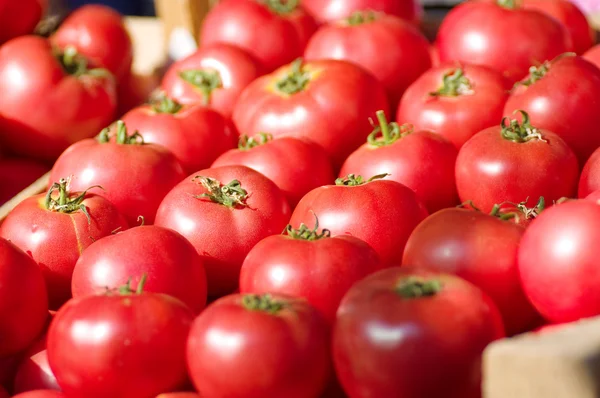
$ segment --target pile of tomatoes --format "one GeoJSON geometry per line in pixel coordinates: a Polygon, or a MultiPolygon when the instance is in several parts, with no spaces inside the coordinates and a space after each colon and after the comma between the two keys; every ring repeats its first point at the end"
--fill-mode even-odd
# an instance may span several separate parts
{"type": "Polygon", "coordinates": [[[0,397],[39,398],[381,398],[480,397],[482,350],[496,339],[600,314],[600,277],[596,247],[600,235],[600,50],[583,13],[567,0],[473,0],[455,7],[443,21],[433,44],[418,29],[424,12],[415,0],[221,0],[205,18],[197,52],[169,66],[159,87],[146,99],[132,68],[132,44],[119,14],[103,6],[85,6],[73,12],[49,38],[32,34],[47,5],[43,0],[4,0],[0,4],[0,189],[3,201],[51,167],[48,191],[22,200],[2,222],[0,229],[0,397]]]}

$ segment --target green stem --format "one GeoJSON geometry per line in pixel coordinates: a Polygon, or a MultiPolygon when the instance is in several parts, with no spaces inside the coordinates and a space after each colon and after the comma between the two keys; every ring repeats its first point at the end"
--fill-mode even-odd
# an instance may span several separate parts
{"type": "Polygon", "coordinates": [[[299,0],[265,0],[265,3],[270,10],[275,13],[279,15],[286,15],[290,14],[296,10],[299,5],[299,0]]]}
{"type": "Polygon", "coordinates": [[[297,93],[303,90],[310,81],[310,74],[304,71],[303,70],[303,59],[298,57],[291,65],[289,74],[283,79],[276,82],[276,86],[277,90],[283,93],[288,95],[292,95],[297,93]]]}
{"type": "Polygon", "coordinates": [[[315,220],[315,226],[312,230],[303,223],[301,223],[298,229],[293,229],[292,225],[288,225],[284,231],[287,235],[296,240],[300,240],[313,241],[331,237],[331,233],[329,229],[324,229],[318,234],[318,229],[319,225],[318,218],[314,212],[313,213],[315,220]]]}
{"type": "Polygon", "coordinates": [[[510,119],[507,117],[503,117],[501,124],[501,134],[504,139],[518,143],[525,143],[534,140],[539,140],[544,142],[548,142],[543,137],[539,130],[531,125],[529,116],[524,110],[518,110],[513,113],[519,112],[522,116],[522,121],[520,125],[517,119],[510,119]]]}
{"type": "Polygon", "coordinates": [[[218,180],[209,177],[201,176],[194,177],[194,181],[198,181],[208,192],[194,197],[199,199],[202,198],[209,198],[212,202],[220,204],[233,208],[237,206],[245,207],[247,206],[246,201],[249,193],[241,187],[241,183],[237,180],[233,180],[226,185],[222,185],[218,180]]]}
{"type": "Polygon", "coordinates": [[[509,9],[516,9],[518,6],[518,1],[516,0],[496,0],[496,4],[500,6],[501,7],[509,9]]]}
{"type": "Polygon", "coordinates": [[[369,23],[373,22],[377,20],[377,14],[371,10],[366,11],[356,11],[351,14],[346,20],[347,24],[351,26],[357,26],[362,24],[369,23]]]}
{"type": "Polygon", "coordinates": [[[433,279],[426,280],[418,277],[409,277],[400,281],[395,290],[398,295],[405,299],[414,299],[434,296],[442,290],[443,286],[439,280],[433,279]]]}
{"type": "Polygon", "coordinates": [[[458,68],[443,75],[443,82],[441,87],[437,91],[429,93],[432,96],[438,96],[455,97],[461,95],[468,95],[473,93],[472,85],[469,79],[465,76],[462,68],[458,68]]]}
{"type": "Polygon", "coordinates": [[[88,191],[94,188],[104,189],[102,187],[97,185],[88,188],[76,197],[71,199],[71,193],[69,190],[70,178],[62,178],[57,182],[53,183],[50,187],[46,195],[44,204],[46,209],[50,211],[69,214],[80,211],[85,215],[89,223],[91,222],[91,218],[88,212],[87,208],[83,202],[88,191]],[[58,190],[58,199],[54,199],[54,193],[58,190]]]}
{"type": "Polygon", "coordinates": [[[184,70],[179,73],[179,77],[188,83],[199,89],[202,94],[203,100],[203,105],[210,105],[212,92],[217,89],[224,87],[219,73],[213,70],[199,69],[197,70],[184,70]]]}
{"type": "Polygon", "coordinates": [[[131,278],[129,278],[125,285],[120,286],[115,289],[118,294],[122,296],[134,295],[138,295],[142,294],[148,277],[147,273],[144,273],[141,278],[138,284],[136,289],[134,290],[131,285],[131,278]]]}
{"type": "Polygon", "coordinates": [[[250,137],[247,135],[242,135],[239,140],[238,145],[238,149],[245,151],[249,150],[258,146],[263,145],[272,140],[273,140],[273,135],[266,133],[260,133],[254,137],[250,137]]]}
{"type": "Polygon", "coordinates": [[[145,145],[144,140],[142,136],[136,130],[132,135],[128,135],[127,127],[123,121],[119,120],[116,123],[116,134],[112,132],[111,127],[106,128],[101,131],[97,138],[97,142],[104,144],[109,143],[111,139],[111,134],[115,134],[115,142],[120,145],[145,145]]]}
{"type": "Polygon", "coordinates": [[[366,180],[362,176],[358,175],[350,174],[343,178],[339,178],[335,180],[335,185],[340,186],[356,186],[365,184],[372,181],[382,179],[390,175],[386,173],[384,174],[376,175],[366,180]]]}
{"type": "Polygon", "coordinates": [[[170,98],[166,94],[155,101],[152,105],[153,110],[157,113],[176,114],[183,108],[183,105],[178,102],[174,99],[170,98]]]}
{"type": "Polygon", "coordinates": [[[242,304],[244,308],[250,311],[260,311],[275,315],[285,308],[286,304],[284,302],[273,299],[271,295],[267,294],[262,295],[254,294],[245,294],[242,299],[242,304]]]}
{"type": "Polygon", "coordinates": [[[367,139],[368,144],[379,147],[390,145],[414,131],[413,126],[409,124],[405,124],[401,126],[394,122],[388,123],[386,116],[384,111],[380,110],[375,113],[379,123],[369,135],[367,139]]]}

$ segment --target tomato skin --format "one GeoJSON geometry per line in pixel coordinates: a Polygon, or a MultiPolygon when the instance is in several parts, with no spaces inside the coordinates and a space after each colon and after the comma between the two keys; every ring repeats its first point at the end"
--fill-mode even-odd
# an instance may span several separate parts
{"type": "Polygon", "coordinates": [[[12,152],[45,160],[53,160],[72,143],[97,134],[101,129],[112,121],[116,108],[116,89],[114,79],[110,76],[94,76],[87,74],[76,77],[67,74],[53,54],[50,42],[40,37],[32,36],[24,36],[9,41],[0,48],[0,90],[3,94],[0,98],[0,139],[12,152]]]}
{"type": "Polygon", "coordinates": [[[190,375],[201,396],[229,398],[252,398],[275,397],[298,398],[317,397],[324,389],[331,372],[331,363],[329,349],[330,331],[324,319],[304,300],[278,295],[272,295],[273,299],[285,302],[287,306],[275,314],[259,310],[249,310],[244,307],[242,295],[231,295],[220,299],[210,306],[195,320],[189,335],[187,354],[190,375]],[[216,335],[235,339],[236,345],[227,344],[227,339],[215,339],[216,335]]]}
{"type": "Polygon", "coordinates": [[[0,33],[0,45],[13,38],[33,33],[37,25],[45,14],[48,7],[48,0],[28,0],[16,2],[13,0],[2,0],[0,3],[0,26],[2,26],[2,30],[0,33]]]}
{"type": "Polygon", "coordinates": [[[34,160],[23,158],[2,158],[0,161],[0,205],[5,203],[31,184],[37,179],[41,177],[50,170],[49,166],[43,163],[34,160]]]}
{"type": "Polygon", "coordinates": [[[499,73],[487,67],[468,64],[445,63],[433,68],[423,74],[406,90],[397,110],[397,120],[401,123],[410,123],[418,129],[432,130],[448,139],[459,149],[467,140],[480,131],[488,127],[498,124],[501,119],[504,107],[509,95],[509,85],[507,80],[499,73]],[[458,66],[462,69],[466,77],[471,83],[471,93],[457,96],[429,95],[439,89],[443,84],[443,78],[445,74],[454,72],[458,66]]]}
{"type": "Polygon", "coordinates": [[[217,167],[235,165],[243,165],[258,171],[273,181],[284,193],[293,209],[302,197],[312,189],[331,183],[335,178],[332,165],[327,154],[322,147],[308,140],[291,137],[283,137],[247,150],[231,149],[217,158],[211,167],[217,167]]]}
{"type": "Polygon", "coordinates": [[[598,204],[600,204],[600,189],[595,191],[594,191],[585,197],[586,200],[589,200],[598,204]]]}
{"type": "Polygon", "coordinates": [[[382,110],[388,114],[389,106],[383,86],[370,74],[359,67],[345,61],[327,60],[304,63],[301,69],[310,75],[310,80],[303,90],[291,95],[278,91],[275,87],[277,81],[284,79],[292,72],[293,65],[285,66],[271,74],[259,78],[247,87],[239,99],[233,114],[233,120],[241,134],[255,135],[265,131],[276,137],[287,136],[309,139],[322,146],[328,153],[335,167],[340,167],[347,156],[365,141],[372,128],[369,122],[370,117],[375,118],[375,111],[382,110]],[[336,121],[332,124],[331,115],[336,115],[336,121]]]}
{"type": "Polygon", "coordinates": [[[14,392],[19,393],[38,390],[53,390],[60,391],[57,381],[49,366],[46,347],[46,342],[47,336],[45,335],[28,349],[24,357],[19,366],[15,379],[14,392]]]}
{"type": "Polygon", "coordinates": [[[394,15],[417,24],[422,17],[423,9],[418,1],[376,0],[303,0],[302,4],[309,13],[320,23],[332,22],[344,18],[349,17],[353,12],[365,10],[371,10],[383,12],[387,14],[394,15]]]}
{"type": "Polygon", "coordinates": [[[23,393],[13,396],[13,398],[68,398],[65,394],[59,391],[49,390],[37,390],[35,391],[31,391],[23,393]]]}
{"type": "Polygon", "coordinates": [[[0,387],[8,391],[11,391],[16,373],[20,363],[22,359],[23,352],[18,353],[0,358],[0,387]]]}
{"type": "Polygon", "coordinates": [[[582,57],[599,68],[600,68],[600,45],[596,45],[592,47],[582,55],[582,57]]]}
{"type": "Polygon", "coordinates": [[[588,196],[598,190],[600,190],[600,149],[597,149],[589,158],[585,164],[581,173],[578,189],[578,197],[583,198],[588,196]]]}
{"type": "Polygon", "coordinates": [[[155,397],[158,398],[201,398],[199,394],[192,392],[177,392],[173,393],[164,393],[157,396],[155,397]]]}

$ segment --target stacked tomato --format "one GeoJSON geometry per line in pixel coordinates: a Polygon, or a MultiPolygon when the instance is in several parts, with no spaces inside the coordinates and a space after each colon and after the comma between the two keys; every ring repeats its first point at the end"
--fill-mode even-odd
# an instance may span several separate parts
{"type": "Polygon", "coordinates": [[[600,237],[600,58],[584,15],[567,0],[474,0],[456,7],[443,22],[433,45],[418,30],[423,11],[415,0],[221,0],[204,21],[197,52],[171,65],[155,93],[140,106],[138,79],[131,71],[132,47],[120,14],[99,5],[75,10],[48,39],[31,34],[47,6],[43,0],[0,1],[0,141],[5,158],[0,161],[2,201],[51,167],[48,189],[17,204],[0,225],[0,398],[12,393],[21,398],[263,398],[480,397],[482,351],[494,340],[554,324],[600,315],[600,278],[595,241],[600,237]]]}

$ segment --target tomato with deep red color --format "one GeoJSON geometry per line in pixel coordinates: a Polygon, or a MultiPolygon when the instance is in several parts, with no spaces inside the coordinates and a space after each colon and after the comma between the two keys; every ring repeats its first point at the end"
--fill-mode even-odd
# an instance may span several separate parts
{"type": "Polygon", "coordinates": [[[6,390],[2,387],[0,385],[0,398],[9,398],[10,396],[6,390]]]}
{"type": "Polygon", "coordinates": [[[180,163],[173,154],[161,145],[145,143],[142,136],[135,133],[129,136],[126,125],[119,120],[114,128],[104,129],[97,139],[87,139],[72,145],[58,158],[51,172],[51,181],[64,176],[72,176],[70,184],[72,190],[82,190],[97,184],[103,188],[92,189],[112,202],[125,217],[132,227],[141,215],[147,224],[153,224],[156,211],[161,201],[168,192],[185,177],[186,173],[180,163]]]}
{"type": "Polygon", "coordinates": [[[143,104],[151,97],[153,92],[159,85],[160,81],[157,76],[150,75],[152,76],[138,74],[134,73],[130,73],[121,80],[117,88],[118,96],[118,106],[117,115],[120,116],[134,108],[143,104]]]}
{"type": "Polygon", "coordinates": [[[431,130],[449,139],[458,149],[475,134],[486,128],[497,124],[502,116],[505,104],[509,95],[509,85],[507,80],[499,73],[487,67],[467,64],[446,63],[428,70],[412,84],[406,91],[399,105],[397,112],[397,122],[413,124],[417,129],[431,130]]]}
{"type": "Polygon", "coordinates": [[[386,88],[390,104],[394,110],[407,87],[423,73],[431,67],[431,57],[429,51],[429,42],[417,28],[398,17],[376,13],[372,11],[358,11],[351,16],[321,27],[311,38],[305,51],[304,55],[307,60],[332,59],[346,60],[361,66],[373,74],[386,88]],[[377,51],[383,47],[386,51],[377,51]]]}
{"type": "Polygon", "coordinates": [[[587,197],[596,191],[600,190],[600,148],[593,152],[593,153],[585,164],[582,170],[579,182],[578,191],[578,197],[581,198],[587,197]]]}
{"type": "Polygon", "coordinates": [[[13,396],[13,398],[68,398],[65,394],[59,391],[51,390],[37,390],[35,391],[31,391],[23,393],[13,396]]]}
{"type": "Polygon", "coordinates": [[[582,57],[599,68],[600,68],[600,45],[596,45],[592,47],[582,55],[582,57]]]}
{"type": "Polygon", "coordinates": [[[187,358],[190,375],[201,396],[212,397],[258,398],[269,397],[304,398],[317,397],[324,389],[331,373],[330,346],[330,333],[328,325],[318,312],[303,299],[296,299],[283,295],[250,295],[231,295],[220,299],[206,309],[195,321],[190,332],[187,349],[187,358]]]}
{"type": "Polygon", "coordinates": [[[48,7],[48,0],[26,0],[22,1],[6,0],[0,0],[0,26],[2,26],[0,33],[0,45],[13,38],[33,33],[36,27],[45,14],[48,7]]]}
{"type": "Polygon", "coordinates": [[[441,136],[430,131],[416,131],[409,125],[400,126],[395,123],[388,124],[384,112],[377,112],[379,126],[372,132],[367,142],[348,157],[343,165],[340,173],[341,177],[351,174],[360,175],[376,175],[387,174],[386,178],[400,183],[412,189],[420,200],[424,203],[430,213],[446,207],[451,207],[458,204],[458,196],[456,188],[454,168],[458,151],[453,144],[441,136]]]}
{"type": "Polygon", "coordinates": [[[12,391],[13,384],[16,373],[20,363],[22,359],[23,351],[9,356],[5,356],[0,359],[0,386],[8,391],[12,391]]]}
{"type": "Polygon", "coordinates": [[[390,111],[384,88],[374,77],[358,66],[345,61],[334,60],[316,61],[304,63],[299,59],[290,65],[284,66],[273,73],[259,78],[249,85],[240,97],[233,114],[233,120],[239,132],[252,136],[266,131],[276,138],[283,136],[307,138],[322,146],[333,160],[335,167],[339,167],[350,153],[362,144],[372,129],[368,118],[374,117],[377,110],[390,111]]]}
{"type": "Polygon", "coordinates": [[[155,397],[158,398],[201,398],[199,394],[192,392],[176,392],[172,393],[164,393],[157,396],[155,397]]]}
{"type": "Polygon", "coordinates": [[[486,346],[491,342],[504,336],[502,321],[499,312],[492,300],[477,287],[455,276],[425,270],[405,269],[395,267],[375,273],[353,286],[344,298],[339,309],[333,335],[333,357],[338,377],[350,398],[391,397],[416,398],[431,397],[474,398],[480,396],[481,368],[481,355],[486,346]]]}
{"type": "Polygon", "coordinates": [[[332,166],[328,156],[322,147],[309,140],[291,137],[282,137],[274,140],[268,134],[263,134],[256,137],[244,137],[240,140],[238,149],[231,149],[217,158],[211,167],[217,167],[233,165],[243,165],[258,171],[273,181],[283,192],[293,208],[304,195],[313,189],[331,183],[335,178],[332,166]]]}
{"type": "Polygon", "coordinates": [[[417,24],[421,19],[423,12],[422,6],[419,1],[413,0],[397,1],[399,0],[303,0],[302,4],[307,11],[314,16],[317,21],[321,23],[331,22],[348,17],[354,12],[370,10],[381,12],[399,17],[417,24]]]}
{"type": "Polygon", "coordinates": [[[270,180],[259,172],[244,166],[224,166],[199,171],[186,178],[165,197],[158,210],[156,218],[156,225],[172,229],[180,233],[192,243],[203,260],[207,274],[209,296],[217,296],[233,292],[238,286],[240,269],[246,256],[259,241],[268,236],[280,233],[288,223],[290,215],[290,207],[282,191],[270,180]]]}
{"type": "Polygon", "coordinates": [[[47,336],[45,335],[28,349],[23,358],[19,366],[14,383],[14,393],[19,393],[38,390],[55,390],[60,391],[60,388],[54,375],[49,365],[48,361],[46,345],[47,336]]]}
{"type": "Polygon", "coordinates": [[[35,260],[44,274],[48,291],[50,309],[57,309],[71,297],[71,279],[74,267],[82,252],[95,241],[110,234],[116,230],[128,228],[125,219],[113,204],[103,197],[83,191],[77,191],[69,189],[69,180],[62,179],[52,184],[47,194],[39,194],[24,200],[9,214],[2,224],[0,231],[0,236],[11,241],[35,260]]]}
{"type": "Polygon", "coordinates": [[[436,40],[436,45],[442,62],[455,61],[471,63],[490,67],[501,73],[513,83],[526,76],[531,65],[540,64],[572,49],[573,45],[566,29],[555,19],[539,12],[523,8],[518,2],[511,0],[484,1],[469,1],[455,7],[445,18],[440,26],[436,40]]]}
{"type": "Polygon", "coordinates": [[[43,163],[31,159],[21,158],[0,158],[0,205],[8,201],[43,175],[50,170],[49,166],[43,163]]]}
{"type": "Polygon", "coordinates": [[[19,154],[52,161],[71,144],[94,135],[113,120],[116,109],[116,87],[113,77],[109,74],[98,74],[87,68],[87,61],[79,54],[69,51],[57,54],[47,39],[34,36],[25,36],[14,39],[0,47],[0,132],[0,139],[9,150],[19,154]]]}

